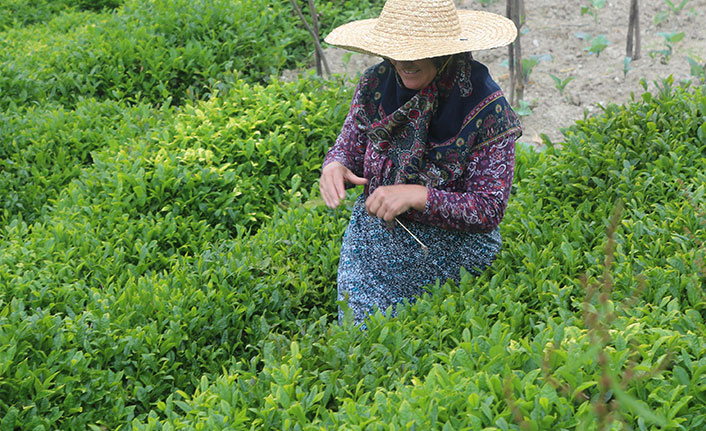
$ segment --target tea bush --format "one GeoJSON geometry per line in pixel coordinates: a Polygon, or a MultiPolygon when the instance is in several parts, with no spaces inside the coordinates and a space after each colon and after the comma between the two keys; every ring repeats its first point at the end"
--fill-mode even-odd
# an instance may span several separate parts
{"type": "MultiPolygon", "coordinates": [[[[244,90],[185,109],[175,122],[145,141],[138,139],[116,153],[96,151],[93,163],[62,191],[53,209],[31,226],[15,218],[5,229],[0,257],[2,362],[4,425],[25,424],[47,428],[103,427],[212,429],[254,427],[320,429],[336,427],[394,429],[409,427],[513,429],[527,422],[531,429],[598,429],[594,405],[607,398],[621,401],[620,417],[637,429],[696,429],[704,423],[704,347],[703,272],[694,266],[704,250],[696,246],[705,236],[702,216],[691,202],[699,202],[706,178],[697,168],[704,158],[704,92],[670,89],[625,108],[607,107],[609,115],[581,123],[568,131],[564,148],[538,153],[518,152],[518,180],[503,227],[506,247],[490,270],[478,278],[464,277],[459,286],[441,284],[394,319],[374,316],[366,333],[336,324],[334,282],[339,240],[349,213],[334,214],[316,204],[291,203],[292,208],[269,221],[253,236],[244,228],[229,229],[188,204],[188,191],[158,200],[157,186],[182,175],[171,173],[181,162],[184,175],[199,178],[205,166],[220,167],[228,153],[208,146],[208,135],[220,140],[220,118],[238,119],[225,114],[234,100],[250,100],[247,113],[267,112],[258,122],[260,133],[281,127],[276,121],[267,127],[268,103],[254,103],[257,94],[267,101],[269,87],[251,92],[244,90]],[[604,303],[586,297],[579,276],[602,282],[607,224],[616,197],[623,198],[623,214],[614,234],[616,245],[609,271],[615,290],[604,303]],[[623,181],[646,171],[678,186],[683,200],[650,194],[656,212],[648,212],[630,205],[632,191],[619,187],[623,181]],[[649,160],[650,152],[636,150],[669,135],[668,147],[683,145],[676,163],[635,163],[635,170],[626,169],[615,149],[626,123],[649,131],[657,118],[661,127],[650,134],[636,134],[619,149],[627,160],[649,160]],[[604,321],[611,341],[600,342],[582,312],[616,310],[617,316],[604,321]],[[590,202],[568,192],[599,173],[606,178],[590,202]],[[644,293],[633,293],[641,270],[646,278],[644,293]],[[586,141],[584,133],[602,129],[612,140],[596,134],[586,141]],[[588,157],[604,151],[614,159],[588,157]],[[637,301],[632,307],[621,306],[621,299],[637,301]],[[602,351],[608,367],[595,359],[602,351]],[[661,120],[660,112],[680,113],[661,120]],[[671,135],[674,125],[683,133],[671,135]]],[[[283,101],[301,102],[303,82],[272,87],[292,91],[283,101]]],[[[310,178],[299,185],[302,192],[315,185],[310,178]]],[[[208,203],[219,193],[195,196],[208,203]]]]}
{"type": "Polygon", "coordinates": [[[337,248],[321,250],[320,241],[341,231],[346,220],[335,220],[320,211],[294,210],[254,236],[239,235],[232,239],[185,217],[146,217],[142,220],[117,220],[127,232],[117,232],[103,225],[108,238],[91,236],[99,227],[87,217],[65,215],[63,224],[36,226],[33,231],[21,223],[11,227],[11,239],[2,243],[3,253],[0,259],[0,281],[3,286],[0,308],[1,367],[0,405],[6,413],[21,404],[8,423],[48,429],[75,429],[98,423],[112,429],[148,412],[154,404],[178,390],[194,390],[202,376],[217,376],[229,363],[255,355],[255,348],[271,328],[286,334],[298,333],[303,321],[332,312],[337,248]],[[175,241],[183,235],[193,251],[161,252],[162,244],[175,241]],[[317,251],[316,267],[301,266],[301,256],[317,251]]]}
{"type": "Polygon", "coordinates": [[[33,24],[47,22],[55,16],[61,13],[77,9],[97,11],[116,8],[122,4],[124,0],[0,0],[0,32],[15,27],[22,27],[33,24]]]}
{"type": "Polygon", "coordinates": [[[313,79],[286,84],[276,81],[266,87],[244,84],[228,92],[224,96],[206,104],[185,108],[179,118],[184,120],[176,124],[167,149],[180,148],[182,153],[178,157],[185,163],[195,163],[211,169],[220,168],[228,182],[223,187],[229,190],[228,202],[219,202],[224,195],[209,187],[216,196],[208,201],[221,206],[211,212],[217,218],[214,222],[230,227],[240,224],[248,227],[257,225],[268,219],[274,207],[290,200],[292,193],[308,190],[318,177],[322,158],[337,136],[337,124],[341,124],[348,111],[345,102],[351,95],[350,88],[339,81],[326,82],[313,79]]]}
{"type": "Polygon", "coordinates": [[[670,297],[686,308],[694,308],[703,314],[703,273],[695,268],[699,255],[699,241],[686,234],[685,228],[703,235],[703,228],[696,207],[685,204],[687,194],[694,193],[697,203],[703,186],[703,177],[698,173],[705,156],[703,119],[705,111],[703,93],[700,88],[694,96],[682,97],[683,91],[678,89],[676,98],[669,90],[658,98],[645,94],[645,104],[635,104],[629,109],[609,107],[604,117],[579,123],[567,132],[567,143],[560,149],[549,148],[521,182],[505,221],[506,255],[495,263],[488,285],[492,287],[510,282],[512,289],[504,294],[479,300],[486,306],[496,308],[510,319],[511,327],[523,334],[531,334],[538,321],[550,318],[565,322],[581,311],[584,287],[579,280],[585,274],[590,282],[599,279],[605,270],[603,263],[606,223],[619,199],[622,203],[622,218],[615,234],[616,245],[612,281],[617,299],[640,294],[651,304],[658,304],[670,297]],[[636,293],[642,275],[647,285],[643,292],[636,293]],[[522,193],[523,188],[533,193],[522,193]]]}
{"type": "MultiPolygon", "coordinates": [[[[176,392],[158,404],[145,422],[134,421],[133,429],[240,429],[255,428],[292,429],[408,429],[412,426],[433,429],[520,429],[522,423],[530,429],[597,429],[592,405],[602,395],[597,388],[604,374],[595,359],[597,351],[589,332],[580,326],[553,323],[538,330],[536,335],[524,338],[511,330],[506,322],[486,307],[475,305],[480,289],[468,289],[468,279],[461,287],[437,286],[433,296],[424,298],[396,319],[373,318],[365,334],[349,326],[339,327],[321,320],[310,323],[303,335],[294,337],[270,336],[256,360],[244,361],[214,382],[205,378],[193,393],[176,392]]],[[[616,345],[606,349],[611,366],[620,374],[634,359],[642,371],[657,367],[668,350],[678,351],[680,364],[656,377],[646,372],[615,396],[625,401],[624,419],[647,430],[650,407],[666,419],[666,429],[702,425],[706,416],[703,400],[704,343],[698,336],[670,328],[692,319],[678,311],[677,305],[665,305],[669,312],[645,308],[638,311],[639,317],[623,317],[610,328],[616,345]],[[678,382],[670,383],[672,374],[678,382]]],[[[703,332],[702,322],[689,326],[703,332]]]]}
{"type": "MultiPolygon", "coordinates": [[[[140,174],[131,185],[141,191],[138,198],[128,195],[115,204],[127,211],[159,211],[176,200],[174,211],[193,211],[202,215],[208,222],[233,228],[238,224],[249,227],[267,219],[275,205],[284,200],[286,191],[301,184],[310,184],[317,178],[321,158],[337,135],[331,121],[342,122],[346,112],[344,101],[350,90],[339,82],[325,82],[313,79],[287,84],[276,81],[265,87],[240,81],[213,101],[185,105],[179,114],[168,108],[154,109],[144,104],[131,107],[117,102],[83,101],[73,110],[51,105],[0,117],[0,124],[11,142],[0,150],[0,186],[7,191],[0,206],[3,221],[18,216],[30,223],[83,168],[95,163],[94,151],[101,150],[108,155],[101,170],[108,176],[94,181],[95,187],[104,189],[115,183],[114,172],[122,172],[129,177],[140,174]],[[156,144],[125,159],[114,157],[131,141],[145,135],[155,137],[156,144]]],[[[91,190],[90,196],[98,195],[106,190],[91,190]]],[[[120,180],[115,187],[123,187],[120,180]]]]}
{"type": "Polygon", "coordinates": [[[31,224],[21,209],[7,219],[0,238],[0,297],[1,375],[0,406],[7,408],[6,421],[53,429],[75,429],[98,423],[114,428],[150,411],[152,405],[176,390],[193,390],[201,375],[218,375],[229,362],[255,355],[256,347],[272,328],[289,335],[300,331],[300,321],[334,312],[333,285],[339,248],[333,241],[322,249],[322,238],[331,238],[343,229],[346,218],[332,219],[320,208],[310,209],[300,203],[310,192],[326,148],[335,137],[332,124],[342,122],[350,89],[336,82],[311,78],[291,83],[276,82],[265,87],[242,83],[212,100],[185,106],[178,112],[92,101],[76,111],[48,110],[10,122],[30,138],[3,155],[25,169],[44,175],[6,175],[7,184],[19,191],[25,188],[34,190],[37,211],[31,224]],[[255,234],[250,234],[285,206],[294,207],[255,234]],[[70,153],[69,147],[91,140],[93,147],[70,153]],[[300,257],[308,254],[316,268],[302,267],[300,257]],[[91,155],[90,163],[81,164],[84,152],[91,155]],[[57,142],[48,142],[53,130],[57,142]],[[68,152],[60,158],[50,152],[68,152]],[[34,161],[42,153],[42,165],[34,161]]]}
{"type": "Polygon", "coordinates": [[[3,144],[0,148],[0,188],[4,191],[0,207],[0,224],[4,224],[13,217],[20,217],[31,224],[46,205],[56,199],[61,190],[85,168],[92,164],[94,151],[116,152],[128,142],[149,133],[153,129],[164,126],[164,115],[170,116],[168,110],[160,111],[145,105],[130,107],[118,102],[87,100],[80,102],[72,111],[55,104],[46,104],[40,107],[31,107],[22,112],[0,113],[0,127],[3,144]]]}
{"type": "MultiPolygon", "coordinates": [[[[45,27],[38,29],[34,26],[12,30],[4,35],[13,44],[0,52],[0,91],[5,96],[0,101],[0,110],[54,99],[67,107],[74,107],[81,98],[124,100],[135,103],[140,101],[161,105],[166,102],[180,106],[185,100],[202,99],[213,92],[215,87],[232,83],[236,77],[260,83],[288,68],[294,68],[310,57],[309,36],[300,24],[288,3],[257,0],[127,0],[116,12],[87,15],[67,12],[55,18],[45,27]]],[[[367,0],[359,0],[345,7],[354,11],[342,14],[340,5],[329,2],[322,7],[322,34],[358,10],[369,10],[371,6],[367,0]]]]}

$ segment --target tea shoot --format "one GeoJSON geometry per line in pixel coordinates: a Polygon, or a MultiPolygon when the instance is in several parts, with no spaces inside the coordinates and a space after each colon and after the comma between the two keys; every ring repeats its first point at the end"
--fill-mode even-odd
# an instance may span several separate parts
{"type": "Polygon", "coordinates": [[[685,36],[684,32],[659,32],[657,34],[663,37],[665,41],[665,48],[660,50],[654,50],[650,51],[650,56],[653,58],[660,56],[660,61],[664,64],[668,63],[672,56],[674,51],[673,45],[683,40],[685,36]]]}

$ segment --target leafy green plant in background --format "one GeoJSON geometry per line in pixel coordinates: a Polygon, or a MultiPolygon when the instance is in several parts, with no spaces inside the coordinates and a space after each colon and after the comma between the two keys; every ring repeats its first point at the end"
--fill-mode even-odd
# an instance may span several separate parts
{"type": "MultiPolygon", "coordinates": [[[[547,61],[552,61],[553,57],[549,54],[543,54],[539,55],[532,55],[528,57],[522,58],[521,62],[522,64],[522,70],[523,74],[522,78],[525,83],[528,83],[531,75],[535,67],[541,63],[547,61]]],[[[509,67],[509,61],[506,59],[501,62],[502,67],[509,67]]]]}
{"type": "Polygon", "coordinates": [[[623,61],[623,69],[624,77],[625,79],[627,75],[633,68],[631,65],[632,61],[632,57],[626,56],[623,61]]]}
{"type": "Polygon", "coordinates": [[[671,0],[664,0],[666,5],[668,6],[670,11],[676,15],[680,15],[678,14],[682,11],[689,1],[690,0],[678,0],[678,4],[677,4],[671,0]]]}
{"type": "Polygon", "coordinates": [[[581,16],[588,14],[594,18],[594,22],[597,23],[599,11],[605,6],[605,0],[590,0],[590,5],[586,6],[581,6],[581,16]]]}
{"type": "Polygon", "coordinates": [[[565,88],[575,77],[573,76],[569,76],[563,79],[559,77],[552,74],[550,74],[550,76],[554,82],[555,86],[562,96],[563,96],[565,88]]]}
{"type": "Polygon", "coordinates": [[[669,17],[670,16],[669,11],[663,10],[657,12],[654,17],[653,21],[657,27],[661,26],[661,24],[665,22],[669,17]]]}
{"type": "Polygon", "coordinates": [[[596,35],[591,41],[591,45],[584,48],[584,50],[599,57],[601,52],[611,44],[604,35],[596,35]]]}
{"type": "Polygon", "coordinates": [[[684,32],[659,32],[658,35],[663,37],[665,42],[665,48],[660,50],[654,50],[650,51],[650,56],[653,58],[660,57],[660,61],[664,64],[668,63],[672,56],[674,51],[673,44],[677,43],[684,39],[685,35],[684,32]]]}
{"type": "Polygon", "coordinates": [[[590,46],[584,47],[584,51],[586,51],[599,57],[601,52],[607,48],[610,44],[605,35],[598,35],[592,38],[589,32],[576,32],[573,36],[577,38],[584,41],[590,41],[590,46]]]}
{"type": "Polygon", "coordinates": [[[522,117],[524,116],[528,116],[532,114],[531,104],[528,102],[522,99],[518,100],[519,105],[513,109],[515,110],[515,111],[518,116],[522,117]]]}
{"type": "Polygon", "coordinates": [[[706,78],[706,63],[701,64],[696,60],[690,56],[687,56],[687,60],[690,66],[690,74],[703,82],[706,78]]]}

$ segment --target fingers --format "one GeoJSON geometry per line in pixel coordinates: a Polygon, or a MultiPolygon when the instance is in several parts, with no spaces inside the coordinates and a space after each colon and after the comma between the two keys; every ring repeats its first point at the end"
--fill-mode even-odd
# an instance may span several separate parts
{"type": "Polygon", "coordinates": [[[409,207],[405,202],[404,197],[397,193],[389,187],[381,187],[376,189],[366,201],[366,209],[369,215],[388,221],[392,221],[397,215],[407,211],[409,207]]]}
{"type": "Polygon", "coordinates": [[[342,173],[335,169],[329,169],[328,172],[325,168],[321,175],[319,186],[321,195],[324,201],[329,208],[335,208],[340,204],[340,200],[345,194],[345,190],[342,173]]]}
{"type": "Polygon", "coordinates": [[[323,168],[319,186],[322,198],[329,208],[336,208],[346,196],[345,189],[346,183],[358,185],[367,184],[367,179],[359,177],[342,164],[338,162],[332,162],[323,168]]]}
{"type": "Polygon", "coordinates": [[[355,185],[362,185],[367,184],[368,180],[365,178],[359,177],[355,175],[352,171],[348,170],[347,171],[345,177],[346,181],[355,185]]]}
{"type": "Polygon", "coordinates": [[[415,185],[399,184],[401,185],[384,186],[377,188],[368,198],[365,203],[368,214],[374,217],[380,218],[389,222],[399,215],[413,208],[422,211],[426,203],[427,195],[426,187],[419,185],[415,185]]]}

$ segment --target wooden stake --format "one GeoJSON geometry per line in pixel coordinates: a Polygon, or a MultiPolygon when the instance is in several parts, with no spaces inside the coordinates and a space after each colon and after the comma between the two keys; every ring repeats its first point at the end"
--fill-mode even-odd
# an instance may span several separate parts
{"type": "MultiPolygon", "coordinates": [[[[522,62],[521,39],[519,33],[517,39],[508,47],[510,74],[510,104],[514,105],[523,98],[524,90],[524,82],[522,62]]],[[[506,16],[513,21],[519,31],[523,24],[524,18],[522,11],[524,10],[524,0],[507,0],[506,7],[506,16]]]]}
{"type": "Polygon", "coordinates": [[[641,45],[640,40],[639,11],[639,4],[638,0],[631,0],[627,41],[626,52],[626,56],[631,58],[633,60],[640,58],[641,45]]]}

